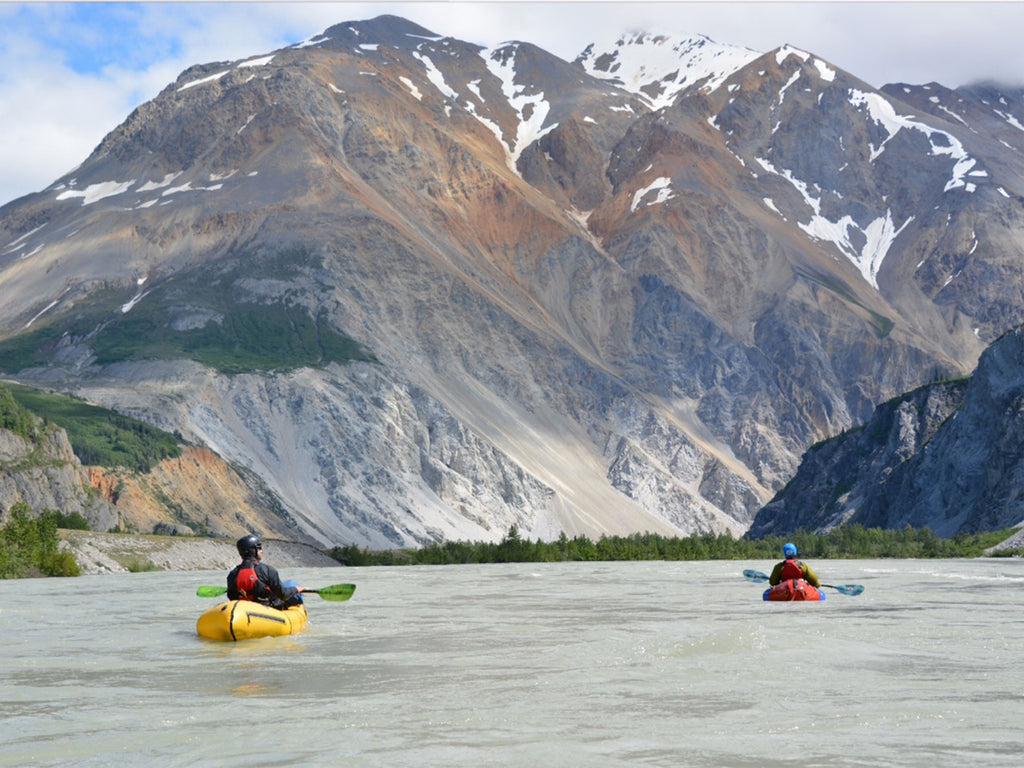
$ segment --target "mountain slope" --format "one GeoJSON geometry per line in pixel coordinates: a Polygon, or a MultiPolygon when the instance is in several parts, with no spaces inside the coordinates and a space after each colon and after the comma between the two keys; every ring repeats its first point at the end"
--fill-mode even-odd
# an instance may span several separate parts
{"type": "Polygon", "coordinates": [[[79,514],[94,528],[106,530],[117,523],[117,514],[106,501],[93,492],[85,472],[73,453],[64,431],[55,426],[33,418],[30,430],[24,435],[21,430],[10,430],[0,421],[0,521],[5,521],[8,513],[15,504],[26,503],[32,511],[56,510],[66,515],[79,514]]]}
{"type": "Polygon", "coordinates": [[[192,439],[261,477],[307,534],[325,544],[400,546],[448,538],[499,539],[513,523],[526,535],[746,531],[758,509],[794,474],[805,447],[871,416],[874,405],[932,379],[967,374],[987,342],[1021,320],[1019,260],[1022,180],[1017,149],[963,121],[928,115],[813,56],[786,46],[764,55],[710,43],[639,35],[567,63],[523,41],[488,49],[387,17],[336,25],[307,43],[251,59],[194,66],[114,129],[73,174],[0,210],[0,369],[23,380],[73,392],[192,439]]]}
{"type": "Polygon", "coordinates": [[[256,478],[243,478],[210,450],[189,446],[178,446],[172,435],[154,435],[142,425],[113,417],[110,413],[82,414],[89,407],[56,396],[30,391],[13,391],[0,385],[0,521],[16,503],[25,503],[34,514],[49,510],[83,516],[93,530],[133,532],[237,536],[246,531],[257,530],[295,540],[306,538],[256,478]]]}
{"type": "Polygon", "coordinates": [[[846,523],[885,528],[928,527],[940,536],[1016,527],[1024,523],[1024,501],[1020,493],[1024,453],[1020,425],[1024,404],[1024,329],[1018,328],[999,339],[985,352],[970,379],[933,384],[880,406],[866,424],[809,449],[797,474],[781,493],[758,513],[748,535],[791,533],[797,529],[825,531],[846,523]]]}

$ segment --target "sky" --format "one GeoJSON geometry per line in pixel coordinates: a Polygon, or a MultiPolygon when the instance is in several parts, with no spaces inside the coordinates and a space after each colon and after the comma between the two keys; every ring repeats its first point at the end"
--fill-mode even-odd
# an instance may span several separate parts
{"type": "Polygon", "coordinates": [[[102,139],[139,105],[153,98],[189,66],[262,54],[311,38],[333,24],[388,14],[400,15],[437,33],[490,47],[512,40],[529,42],[571,61],[591,42],[611,42],[622,32],[644,31],[684,36],[702,34],[718,42],[765,52],[786,44],[811,52],[872,85],[937,82],[952,88],[986,79],[1024,86],[1024,2],[940,2],[932,0],[887,3],[883,0],[775,2],[771,0],[699,2],[587,1],[539,2],[530,0],[419,2],[0,2],[0,204],[42,189],[83,162],[102,139]]]}

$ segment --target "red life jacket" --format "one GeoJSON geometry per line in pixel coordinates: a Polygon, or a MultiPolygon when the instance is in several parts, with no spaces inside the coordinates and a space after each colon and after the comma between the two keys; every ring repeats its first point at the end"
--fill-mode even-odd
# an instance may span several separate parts
{"type": "Polygon", "coordinates": [[[800,579],[804,578],[803,570],[798,560],[794,559],[786,559],[781,571],[781,579],[784,581],[794,579],[800,579]]]}
{"type": "Polygon", "coordinates": [[[243,560],[242,565],[237,574],[235,582],[239,593],[239,600],[259,601],[266,598],[269,593],[269,589],[264,583],[260,581],[255,571],[255,561],[243,560]]]}

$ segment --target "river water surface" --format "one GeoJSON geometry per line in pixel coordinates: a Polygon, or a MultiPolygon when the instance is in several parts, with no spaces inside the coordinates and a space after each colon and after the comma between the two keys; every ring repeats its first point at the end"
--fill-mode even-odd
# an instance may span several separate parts
{"type": "Polygon", "coordinates": [[[168,572],[0,582],[0,616],[5,633],[0,663],[0,766],[150,767],[363,766],[368,768],[638,766],[740,768],[872,766],[975,767],[1024,765],[1024,613],[1024,560],[991,559],[944,561],[815,561],[813,565],[826,583],[863,583],[864,594],[849,598],[830,589],[823,604],[762,603],[760,586],[743,580],[742,569],[770,570],[771,562],[575,563],[429,567],[299,569],[281,574],[313,588],[346,581],[359,585],[352,600],[340,604],[309,596],[310,624],[302,635],[227,644],[203,640],[195,634],[196,617],[214,602],[194,596],[198,585],[223,583],[223,572],[168,572]]]}

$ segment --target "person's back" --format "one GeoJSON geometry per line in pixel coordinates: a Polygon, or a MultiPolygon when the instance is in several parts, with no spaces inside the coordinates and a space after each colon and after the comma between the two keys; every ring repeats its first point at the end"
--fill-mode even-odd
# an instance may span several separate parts
{"type": "Polygon", "coordinates": [[[785,559],[775,565],[769,579],[769,585],[774,586],[784,581],[795,579],[804,579],[816,588],[820,586],[819,578],[810,566],[797,559],[797,549],[793,543],[786,543],[783,548],[783,555],[785,559]]]}
{"type": "Polygon", "coordinates": [[[243,561],[228,573],[227,580],[228,600],[248,600],[278,608],[288,607],[302,602],[300,595],[304,588],[300,587],[282,585],[279,574],[275,568],[262,562],[262,543],[258,536],[250,534],[239,539],[236,546],[243,561]]]}

